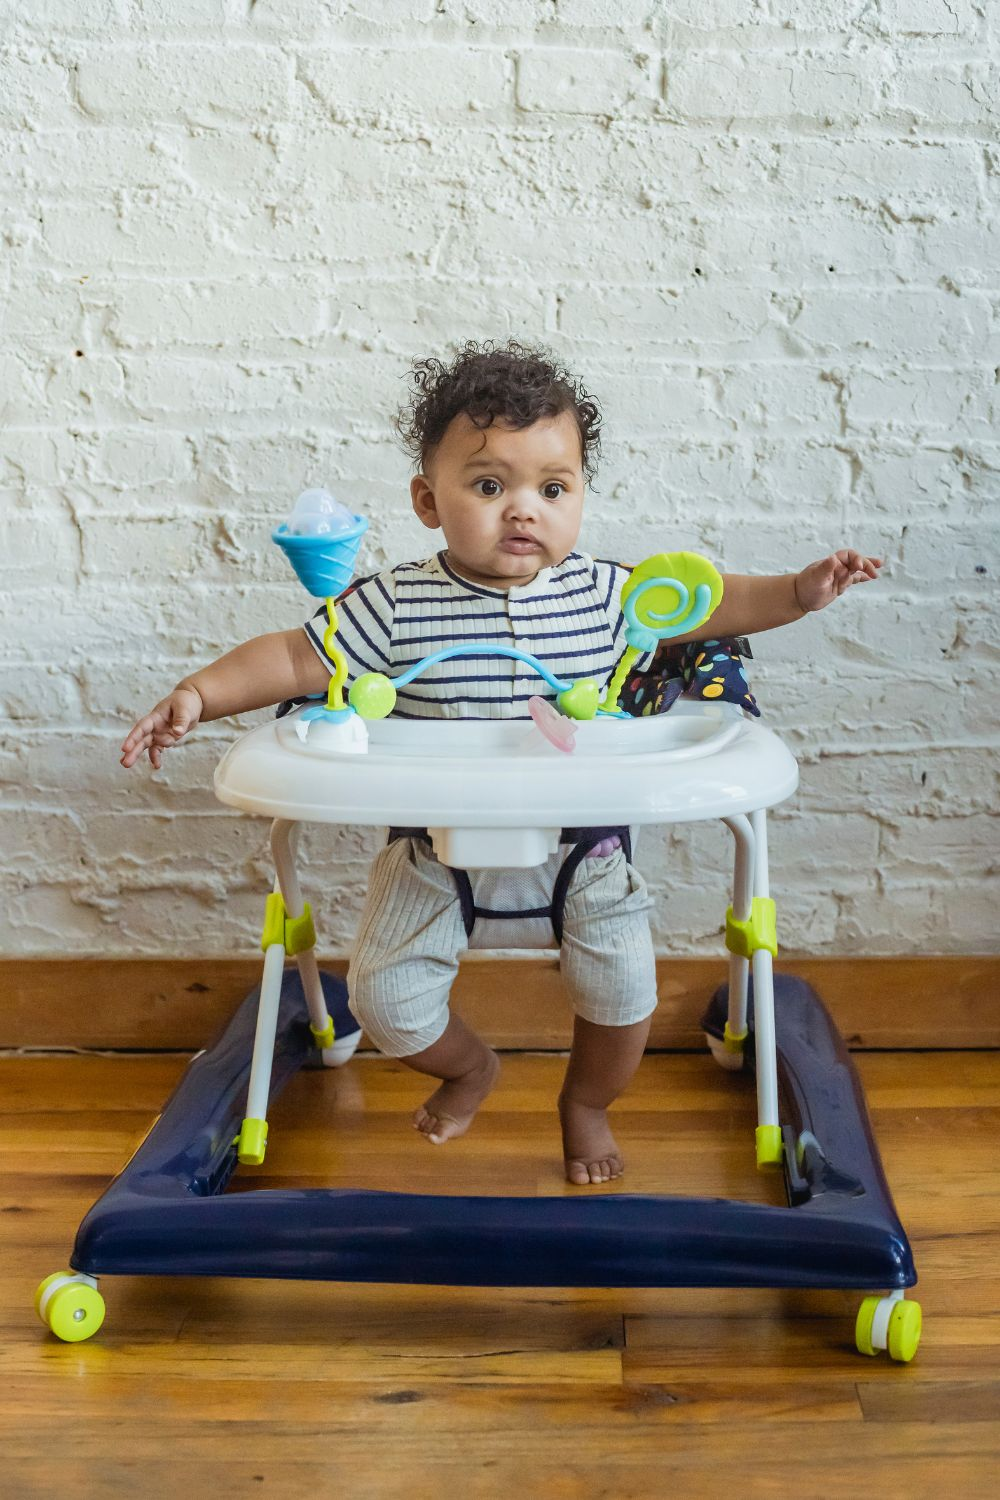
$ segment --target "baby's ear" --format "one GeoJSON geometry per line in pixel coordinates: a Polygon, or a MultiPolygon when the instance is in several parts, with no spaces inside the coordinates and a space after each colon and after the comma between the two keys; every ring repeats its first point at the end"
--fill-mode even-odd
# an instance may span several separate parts
{"type": "Polygon", "coordinates": [[[411,478],[410,485],[411,501],[414,512],[426,527],[437,530],[441,524],[437,512],[433,492],[427,479],[422,473],[411,478]]]}

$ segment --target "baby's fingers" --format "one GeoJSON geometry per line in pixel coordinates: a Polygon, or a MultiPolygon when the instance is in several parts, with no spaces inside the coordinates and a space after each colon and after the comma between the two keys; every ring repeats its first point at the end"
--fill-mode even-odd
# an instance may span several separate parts
{"type": "Polygon", "coordinates": [[[121,749],[121,764],[127,768],[134,764],[153,741],[154,733],[154,723],[151,716],[147,716],[144,720],[139,721],[130,732],[122,744],[121,749]]]}
{"type": "Polygon", "coordinates": [[[152,714],[148,714],[138,721],[129,732],[122,744],[121,748],[123,755],[152,733],[156,725],[156,717],[152,714]]]}
{"type": "Polygon", "coordinates": [[[123,745],[120,763],[126,769],[131,767],[153,743],[153,737],[149,735],[140,738],[127,745],[123,745]]]}
{"type": "Polygon", "coordinates": [[[121,746],[121,764],[128,769],[151,747],[159,748],[175,744],[179,737],[167,724],[163,715],[155,712],[138,721],[121,746]]]}
{"type": "Polygon", "coordinates": [[[838,595],[842,594],[849,587],[856,584],[872,581],[878,574],[861,569],[854,572],[844,569],[842,573],[838,573],[836,584],[838,595]]]}
{"type": "Polygon", "coordinates": [[[852,575],[860,573],[869,578],[875,578],[884,561],[880,558],[870,558],[854,549],[844,549],[834,554],[838,562],[844,566],[852,575]]]}

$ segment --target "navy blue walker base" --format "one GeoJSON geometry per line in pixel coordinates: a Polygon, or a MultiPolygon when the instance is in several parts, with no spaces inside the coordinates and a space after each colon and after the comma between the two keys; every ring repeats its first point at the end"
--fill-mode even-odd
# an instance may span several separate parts
{"type": "MultiPolygon", "coordinates": [[[[775,976],[775,1010],[788,1208],[730,1200],[618,1193],[544,1198],[431,1196],[352,1189],[224,1191],[237,1163],[235,1142],[245,1110],[259,991],[249,994],[215,1047],[194,1059],[144,1142],[82,1221],[70,1265],[87,1275],[192,1275],[483,1286],[793,1287],[896,1290],[917,1282],[910,1247],[893,1205],[853,1063],[823,1004],[809,986],[794,977],[775,976]]],[[[296,1070],[322,1065],[312,1039],[298,973],[290,968],[284,976],[270,1096],[272,1102],[296,1070]]],[[[342,982],[321,976],[338,1035],[353,1027],[342,982]]],[[[727,1016],[726,987],[713,996],[703,1027],[721,1038],[727,1016]]],[[[746,1058],[753,1058],[751,1007],[746,1058]]]]}

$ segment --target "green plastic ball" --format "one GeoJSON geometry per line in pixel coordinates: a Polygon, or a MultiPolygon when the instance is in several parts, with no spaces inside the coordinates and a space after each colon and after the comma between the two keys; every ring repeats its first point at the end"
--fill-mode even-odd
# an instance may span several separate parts
{"type": "Polygon", "coordinates": [[[365,673],[352,684],[348,697],[350,704],[364,720],[386,718],[393,710],[396,700],[396,691],[391,680],[382,673],[365,673]]]}
{"type": "Polygon", "coordinates": [[[598,683],[592,679],[584,679],[574,683],[571,687],[558,695],[557,702],[563,713],[576,720],[589,720],[595,718],[599,704],[600,690],[598,683]]]}

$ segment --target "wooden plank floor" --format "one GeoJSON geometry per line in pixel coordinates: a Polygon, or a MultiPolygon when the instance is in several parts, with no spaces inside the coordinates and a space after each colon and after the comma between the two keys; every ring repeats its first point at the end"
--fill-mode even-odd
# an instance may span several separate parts
{"type": "MultiPolygon", "coordinates": [[[[1000,1052],[856,1054],[896,1202],[915,1249],[926,1328],[917,1361],[906,1367],[858,1356],[852,1344],[857,1294],[707,1291],[458,1289],[182,1279],[104,1278],[108,1320],[94,1341],[61,1345],[36,1322],[31,1300],[39,1279],[65,1267],[78,1221],[148,1128],[187,1062],[180,1056],[24,1056],[0,1060],[0,1235],[7,1293],[0,1396],[4,1497],[101,1497],[359,1497],[559,1497],[834,1497],[863,1493],[954,1500],[995,1490],[1000,1461],[1000,1052]]],[[[754,1100],[749,1080],[722,1074],[706,1055],[650,1054],[615,1117],[629,1172],[620,1187],[573,1189],[561,1181],[554,1105],[564,1058],[506,1053],[501,1083],[466,1139],[436,1150],[408,1129],[408,1111],[427,1090],[411,1071],[379,1058],[359,1058],[341,1072],[299,1074],[273,1112],[268,1161],[251,1185],[359,1186],[419,1192],[520,1194],[638,1190],[781,1200],[779,1185],[753,1171],[754,1100]]]]}

